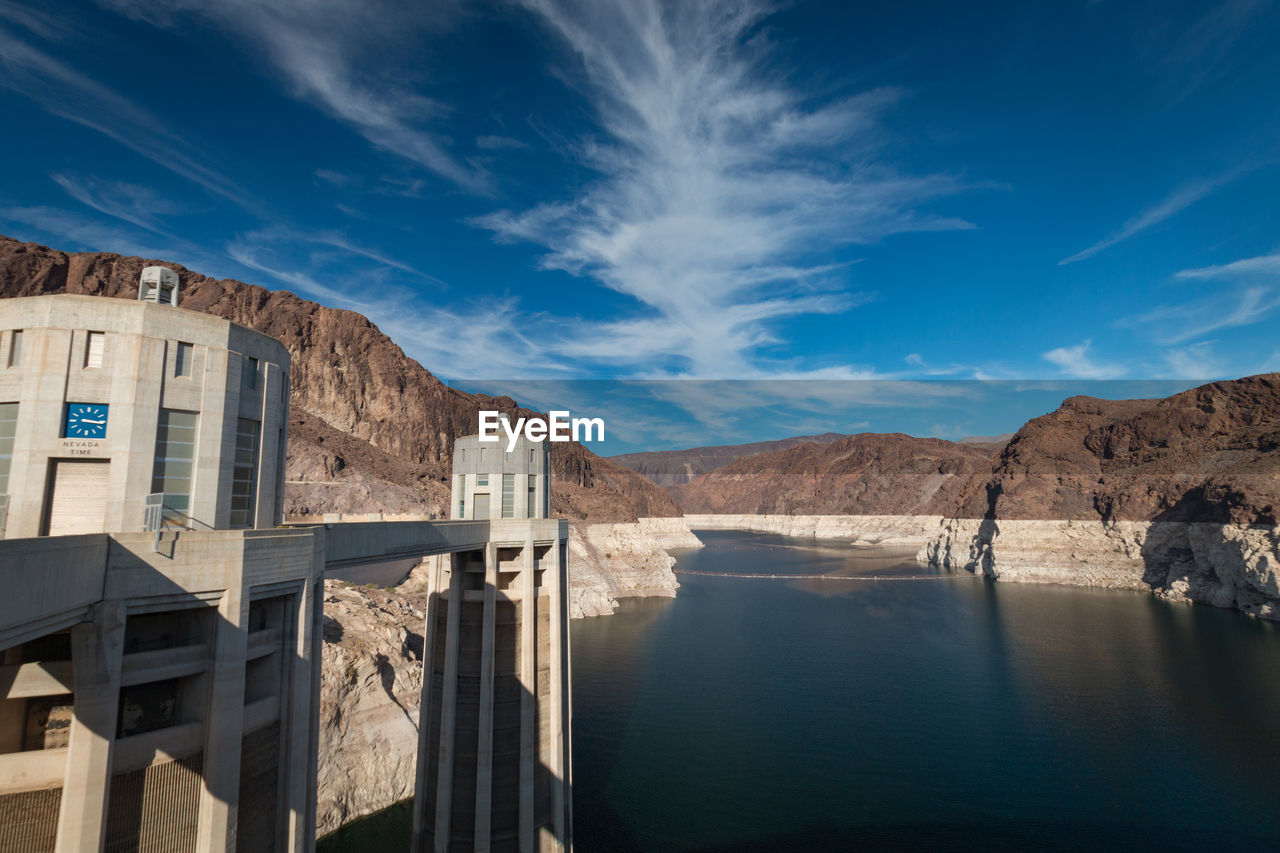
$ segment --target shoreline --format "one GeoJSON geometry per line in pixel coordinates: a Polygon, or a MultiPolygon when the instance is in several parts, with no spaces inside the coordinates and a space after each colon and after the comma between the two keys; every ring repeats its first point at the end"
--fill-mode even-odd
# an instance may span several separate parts
{"type": "Polygon", "coordinates": [[[820,540],[846,540],[851,546],[898,545],[919,547],[915,558],[921,564],[986,576],[994,580],[1142,591],[1173,601],[1207,604],[1236,610],[1265,620],[1280,621],[1280,529],[1272,525],[1251,526],[1197,522],[963,519],[909,515],[796,515],[695,514],[684,516],[691,529],[740,530],[820,540]]]}

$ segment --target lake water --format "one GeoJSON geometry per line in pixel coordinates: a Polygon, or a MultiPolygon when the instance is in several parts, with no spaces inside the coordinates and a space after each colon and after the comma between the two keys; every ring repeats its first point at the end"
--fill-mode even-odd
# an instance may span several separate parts
{"type": "MultiPolygon", "coordinates": [[[[683,575],[676,599],[628,602],[616,615],[573,624],[575,841],[579,851],[802,851],[836,849],[1270,849],[1280,842],[1280,627],[1209,607],[1169,604],[1141,594],[990,582],[968,576],[935,575],[927,579],[798,581],[683,575]]],[[[909,555],[749,533],[699,532],[707,548],[682,555],[677,568],[711,572],[926,576],[909,555]]]]}
{"type": "MultiPolygon", "coordinates": [[[[737,532],[699,532],[707,548],[682,554],[677,568],[710,573],[838,575],[846,580],[760,579],[683,574],[676,599],[629,601],[613,616],[573,622],[574,798],[575,848],[581,853],[873,850],[1257,850],[1280,849],[1280,626],[1208,607],[1169,604],[1142,594],[1011,584],[921,570],[908,553],[737,532]]],[[[408,831],[403,805],[329,840],[326,850],[392,849],[408,831]]]]}

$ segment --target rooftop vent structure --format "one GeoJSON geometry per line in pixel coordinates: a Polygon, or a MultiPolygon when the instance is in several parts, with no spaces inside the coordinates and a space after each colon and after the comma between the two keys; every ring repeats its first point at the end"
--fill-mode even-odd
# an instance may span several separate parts
{"type": "Polygon", "coordinates": [[[179,276],[174,270],[157,266],[143,268],[141,275],[139,287],[138,299],[164,305],[177,306],[179,295],[179,276]]]}

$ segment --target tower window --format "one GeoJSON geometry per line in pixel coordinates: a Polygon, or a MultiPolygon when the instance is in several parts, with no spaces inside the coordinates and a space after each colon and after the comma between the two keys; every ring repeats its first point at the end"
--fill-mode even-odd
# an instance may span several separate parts
{"type": "Polygon", "coordinates": [[[514,517],[514,504],[515,474],[502,474],[501,518],[510,518],[514,517]]]}
{"type": "Polygon", "coordinates": [[[180,377],[191,377],[193,369],[193,361],[194,349],[193,344],[186,342],[178,342],[175,357],[175,376],[180,377]]]}
{"type": "Polygon", "coordinates": [[[102,368],[105,345],[105,336],[103,332],[89,331],[87,335],[84,362],[84,368],[102,368]]]}
{"type": "Polygon", "coordinates": [[[23,330],[15,330],[11,333],[10,340],[10,348],[8,360],[8,366],[13,367],[19,366],[21,362],[23,335],[23,330]]]}
{"type": "Polygon", "coordinates": [[[536,475],[528,475],[528,518],[534,518],[537,516],[536,509],[536,475]]]}
{"type": "Polygon", "coordinates": [[[176,410],[162,409],[158,420],[151,492],[164,494],[164,510],[180,513],[185,516],[189,510],[193,463],[196,438],[197,413],[176,410]]]}
{"type": "Polygon", "coordinates": [[[255,420],[240,418],[237,423],[236,445],[232,484],[230,521],[231,527],[253,527],[255,518],[254,503],[258,463],[260,422],[255,420]]]}
{"type": "Polygon", "coordinates": [[[0,403],[0,493],[7,493],[8,482],[16,429],[18,408],[18,403],[0,403]]]}
{"type": "Polygon", "coordinates": [[[248,364],[247,387],[251,390],[256,390],[258,386],[259,359],[250,357],[248,360],[248,364]]]}

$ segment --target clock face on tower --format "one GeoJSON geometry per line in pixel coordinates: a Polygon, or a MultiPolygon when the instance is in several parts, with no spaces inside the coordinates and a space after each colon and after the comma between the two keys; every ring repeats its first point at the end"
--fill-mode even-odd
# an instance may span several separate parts
{"type": "Polygon", "coordinates": [[[105,437],[108,417],[108,404],[68,403],[65,417],[64,438],[101,439],[105,437]]]}

